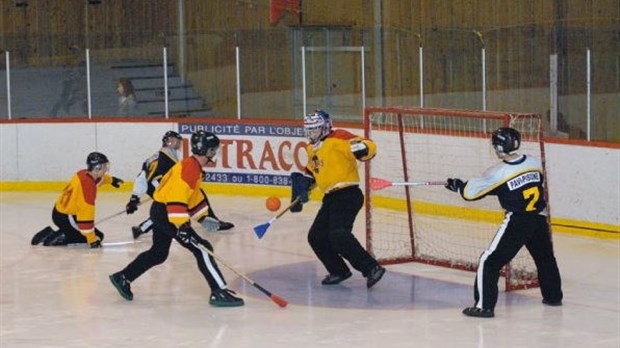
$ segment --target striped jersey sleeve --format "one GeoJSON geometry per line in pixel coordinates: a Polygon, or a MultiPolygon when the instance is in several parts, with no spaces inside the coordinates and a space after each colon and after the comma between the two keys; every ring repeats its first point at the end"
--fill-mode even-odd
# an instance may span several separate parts
{"type": "Polygon", "coordinates": [[[544,182],[542,166],[540,161],[533,157],[524,155],[519,158],[511,162],[503,161],[490,168],[479,178],[472,178],[466,183],[462,193],[463,198],[467,200],[477,200],[489,195],[493,195],[497,196],[501,206],[504,210],[516,213],[539,213],[545,210],[546,204],[544,193],[544,182]]]}

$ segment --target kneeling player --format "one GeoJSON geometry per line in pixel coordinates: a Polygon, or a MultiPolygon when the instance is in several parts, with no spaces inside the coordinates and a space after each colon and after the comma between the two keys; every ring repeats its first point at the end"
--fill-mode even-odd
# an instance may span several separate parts
{"type": "Polygon", "coordinates": [[[108,159],[104,154],[97,152],[91,152],[86,159],[87,169],[83,169],[74,174],[70,181],[56,201],[52,214],[52,221],[60,229],[56,230],[48,226],[33,236],[31,245],[43,244],[45,246],[60,246],[78,243],[87,243],[92,248],[99,248],[104,237],[103,233],[95,228],[95,202],[98,187],[103,184],[110,184],[118,189],[124,181],[108,174],[110,163],[108,159]]]}

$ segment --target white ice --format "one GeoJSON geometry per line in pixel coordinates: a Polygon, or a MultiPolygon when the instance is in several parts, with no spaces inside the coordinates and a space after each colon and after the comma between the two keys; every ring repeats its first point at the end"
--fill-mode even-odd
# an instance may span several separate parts
{"type": "MultiPolygon", "coordinates": [[[[538,289],[501,293],[493,320],[464,317],[460,310],[473,304],[472,286],[474,274],[418,264],[390,265],[385,277],[370,291],[359,272],[339,286],[321,286],[320,281],[326,272],[314,256],[306,241],[306,232],[319,205],[311,201],[299,215],[288,213],[271,225],[263,239],[256,239],[253,228],[274,216],[264,208],[264,198],[212,195],[211,200],[220,218],[235,223],[235,229],[224,233],[200,233],[214,244],[216,253],[234,267],[268,290],[289,300],[288,308],[279,308],[267,297],[220,264],[229,284],[247,302],[243,308],[215,308],[208,304],[210,291],[190,254],[174,243],[167,262],[152,269],[131,284],[135,300],[128,302],[121,298],[108,280],[108,275],[124,267],[151,244],[150,235],[143,236],[134,243],[129,229],[147,216],[148,208],[143,205],[135,215],[114,218],[97,226],[105,233],[106,248],[95,250],[80,248],[30,246],[30,240],[34,233],[51,223],[51,208],[58,193],[24,192],[0,192],[1,347],[296,347],[461,347],[494,348],[507,347],[620,348],[620,249],[618,241],[554,234],[555,251],[563,278],[564,304],[561,308],[544,306],[538,289]]],[[[97,218],[106,217],[123,209],[128,195],[119,193],[99,193],[97,218]]],[[[356,234],[363,240],[361,216],[356,225],[356,234]]]]}

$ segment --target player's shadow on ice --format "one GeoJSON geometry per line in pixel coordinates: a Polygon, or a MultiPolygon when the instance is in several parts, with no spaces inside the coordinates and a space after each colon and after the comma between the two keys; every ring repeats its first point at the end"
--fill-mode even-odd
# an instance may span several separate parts
{"type": "MultiPolygon", "coordinates": [[[[358,272],[354,271],[354,276],[337,285],[326,286],[321,284],[321,280],[327,273],[319,263],[311,261],[306,262],[283,265],[257,271],[247,274],[250,278],[273,293],[283,297],[291,304],[335,308],[394,309],[431,309],[454,308],[458,309],[473,304],[472,286],[431,279],[418,276],[390,271],[389,266],[384,278],[370,290],[366,288],[366,279],[358,272]]],[[[243,284],[243,280],[239,278],[234,280],[232,288],[236,289],[248,296],[269,300],[263,294],[247,284],[243,284]]],[[[538,303],[536,299],[513,292],[509,293],[501,292],[498,304],[503,301],[510,302],[532,301],[538,303]]],[[[472,283],[474,277],[472,272],[472,283]]]]}

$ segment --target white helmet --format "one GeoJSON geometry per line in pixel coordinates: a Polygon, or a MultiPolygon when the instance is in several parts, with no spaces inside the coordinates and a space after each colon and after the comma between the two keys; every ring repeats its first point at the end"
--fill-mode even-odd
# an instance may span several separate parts
{"type": "Polygon", "coordinates": [[[317,108],[314,113],[306,115],[304,118],[304,128],[306,139],[307,137],[311,144],[315,144],[330,133],[332,129],[332,122],[329,114],[317,108]]]}

